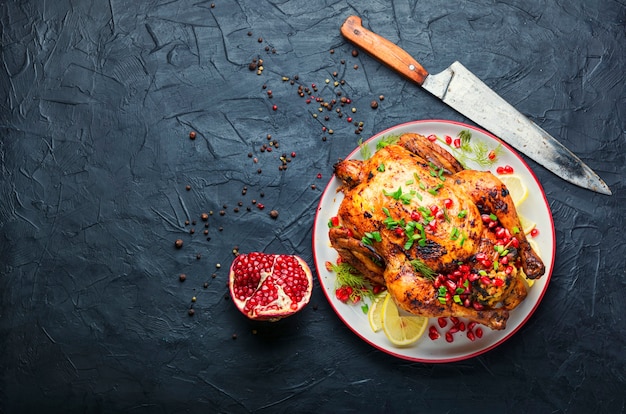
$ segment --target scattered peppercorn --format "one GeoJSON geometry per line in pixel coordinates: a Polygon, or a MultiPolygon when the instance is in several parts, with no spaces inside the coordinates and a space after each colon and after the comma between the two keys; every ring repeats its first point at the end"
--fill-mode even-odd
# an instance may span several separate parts
{"type": "Polygon", "coordinates": [[[352,51],[352,55],[353,57],[357,57],[358,55],[358,51],[357,49],[353,49],[352,51]]]}
{"type": "Polygon", "coordinates": [[[270,213],[270,217],[274,219],[276,219],[277,218],[279,214],[277,210],[271,210],[270,213]]]}
{"type": "Polygon", "coordinates": [[[179,275],[179,280],[180,282],[184,282],[186,279],[186,274],[183,273],[179,275]]]}
{"type": "Polygon", "coordinates": [[[191,186],[190,185],[186,185],[185,189],[187,190],[185,191],[190,191],[191,190],[191,186]]]}
{"type": "Polygon", "coordinates": [[[202,213],[201,216],[202,221],[207,221],[208,219],[208,214],[206,213],[202,213]]]}
{"type": "Polygon", "coordinates": [[[194,316],[195,312],[196,311],[192,308],[191,307],[188,311],[188,315],[191,317],[192,316],[194,316]]]}
{"type": "Polygon", "coordinates": [[[183,244],[183,240],[181,239],[177,239],[175,242],[175,247],[179,249],[182,248],[183,244]]]}
{"type": "Polygon", "coordinates": [[[195,131],[191,131],[189,134],[189,138],[192,140],[195,140],[196,136],[196,132],[195,131]]]}

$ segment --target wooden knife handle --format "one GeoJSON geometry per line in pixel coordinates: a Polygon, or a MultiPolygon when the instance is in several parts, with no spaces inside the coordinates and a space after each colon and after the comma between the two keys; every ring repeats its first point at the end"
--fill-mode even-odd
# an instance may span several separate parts
{"type": "Polygon", "coordinates": [[[349,16],[342,25],[341,32],[343,36],[391,68],[410,79],[421,85],[428,75],[427,71],[412,57],[404,50],[390,41],[383,37],[366,29],[362,25],[362,19],[357,16],[349,16]]]}

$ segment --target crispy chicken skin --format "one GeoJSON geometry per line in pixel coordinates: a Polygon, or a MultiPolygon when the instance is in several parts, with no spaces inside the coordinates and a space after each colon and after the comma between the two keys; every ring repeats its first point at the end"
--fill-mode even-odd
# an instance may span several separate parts
{"type": "Polygon", "coordinates": [[[444,149],[418,134],[405,134],[394,143],[379,150],[366,161],[348,160],[338,162],[334,168],[336,176],[341,180],[344,198],[338,210],[341,226],[329,229],[331,243],[342,259],[352,265],[373,282],[385,285],[399,307],[411,313],[428,317],[464,317],[495,329],[505,329],[510,310],[526,299],[527,290],[520,269],[531,279],[541,277],[545,270],[542,261],[532,249],[523,232],[513,231],[522,228],[512,200],[504,184],[491,173],[464,169],[458,161],[444,149]],[[477,308],[449,301],[444,303],[439,299],[433,278],[421,273],[414,261],[418,261],[437,274],[453,271],[461,263],[471,266],[473,272],[481,271],[504,281],[500,286],[485,288],[476,283],[473,289],[473,299],[482,305],[477,308]],[[512,250],[511,257],[516,264],[509,273],[481,266],[476,259],[478,254],[494,255],[496,242],[493,233],[481,217],[486,214],[495,214],[501,226],[509,230],[517,240],[518,248],[512,250]],[[391,221],[398,223],[421,222],[425,224],[432,219],[431,225],[422,226],[420,243],[407,244],[407,234],[390,225],[391,221]],[[362,240],[373,233],[380,235],[379,241],[367,242],[362,240]],[[432,206],[440,214],[435,219],[432,206]]]}

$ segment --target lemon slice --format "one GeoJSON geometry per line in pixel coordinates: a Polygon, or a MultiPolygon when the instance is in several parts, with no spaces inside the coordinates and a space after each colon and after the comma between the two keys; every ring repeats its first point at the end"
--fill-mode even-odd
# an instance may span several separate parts
{"type": "Polygon", "coordinates": [[[399,311],[390,294],[387,294],[382,303],[381,318],[383,331],[392,344],[399,346],[406,346],[415,343],[423,334],[426,330],[428,323],[428,318],[414,315],[408,316],[400,315],[399,311]]]}
{"type": "Polygon", "coordinates": [[[522,215],[518,213],[518,217],[520,221],[520,223],[522,227],[522,231],[527,235],[536,227],[536,223],[533,222],[522,215]]]}
{"type": "Polygon", "coordinates": [[[373,332],[377,332],[383,329],[382,324],[382,306],[387,295],[387,291],[384,291],[374,299],[369,309],[368,314],[368,318],[370,326],[373,332]]]}
{"type": "Polygon", "coordinates": [[[506,186],[511,196],[516,207],[520,206],[529,195],[528,189],[521,178],[517,175],[513,174],[509,174],[505,175],[501,175],[499,178],[506,186]]]}

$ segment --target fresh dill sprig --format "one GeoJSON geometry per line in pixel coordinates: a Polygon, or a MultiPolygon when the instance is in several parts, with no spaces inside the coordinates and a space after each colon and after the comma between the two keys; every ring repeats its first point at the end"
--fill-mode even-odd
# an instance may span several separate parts
{"type": "Polygon", "coordinates": [[[414,259],[410,261],[410,263],[417,272],[418,272],[424,277],[429,280],[434,280],[437,274],[434,270],[427,266],[424,262],[419,259],[414,259]]]}
{"type": "Polygon", "coordinates": [[[498,144],[494,149],[490,149],[488,145],[485,142],[481,141],[476,142],[472,141],[472,136],[470,130],[463,130],[457,135],[461,142],[459,148],[452,148],[453,153],[459,162],[467,169],[472,168],[467,163],[472,162],[478,165],[482,168],[487,168],[493,165],[496,161],[502,150],[501,144],[498,144]]]}
{"type": "Polygon", "coordinates": [[[390,135],[388,136],[384,136],[378,141],[376,145],[376,149],[377,151],[389,145],[394,144],[398,141],[399,137],[398,135],[390,135]]]}
{"type": "Polygon", "coordinates": [[[373,154],[372,153],[367,142],[364,142],[363,139],[359,139],[358,144],[359,142],[360,154],[364,161],[365,160],[369,159],[373,154]]]}

